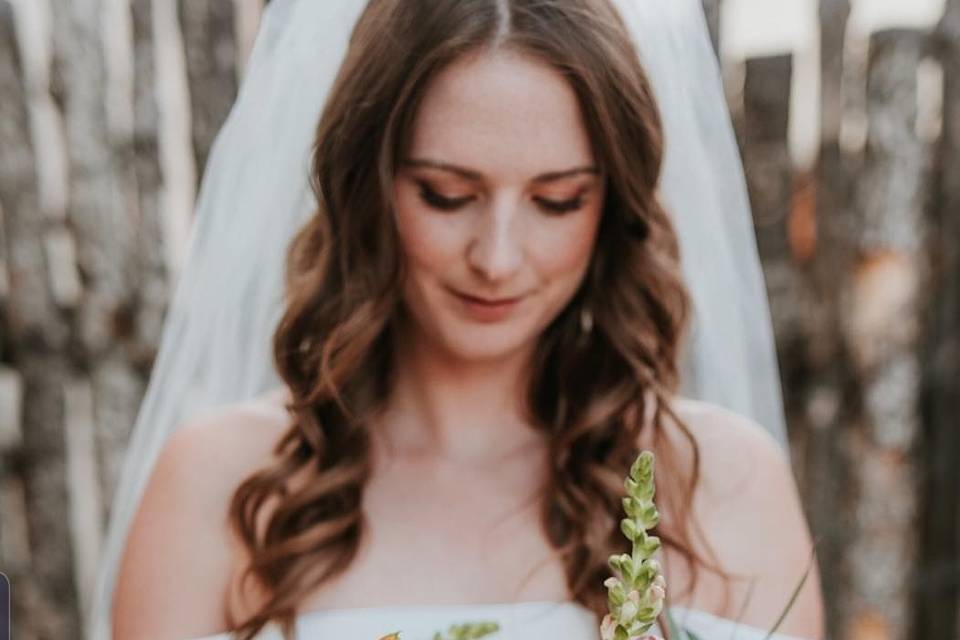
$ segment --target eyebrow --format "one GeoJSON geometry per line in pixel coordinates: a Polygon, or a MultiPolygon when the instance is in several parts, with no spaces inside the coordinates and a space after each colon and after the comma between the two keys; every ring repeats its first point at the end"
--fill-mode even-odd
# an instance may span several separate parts
{"type": "MultiPolygon", "coordinates": [[[[402,161],[402,166],[437,169],[453,173],[472,181],[479,182],[483,180],[483,175],[477,171],[437,160],[421,158],[409,158],[402,161]]],[[[533,178],[533,183],[545,183],[554,181],[583,173],[599,175],[600,171],[598,167],[592,165],[579,167],[558,171],[544,173],[533,178]]]]}

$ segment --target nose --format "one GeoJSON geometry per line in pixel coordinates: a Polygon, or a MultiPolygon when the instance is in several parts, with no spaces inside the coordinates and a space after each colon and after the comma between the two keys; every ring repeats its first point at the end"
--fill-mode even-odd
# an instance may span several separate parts
{"type": "Polygon", "coordinates": [[[519,209],[515,202],[510,202],[509,198],[502,198],[498,201],[491,202],[491,206],[478,217],[473,236],[469,245],[467,258],[472,270],[490,283],[506,280],[520,268],[523,258],[523,246],[519,221],[519,209]]]}

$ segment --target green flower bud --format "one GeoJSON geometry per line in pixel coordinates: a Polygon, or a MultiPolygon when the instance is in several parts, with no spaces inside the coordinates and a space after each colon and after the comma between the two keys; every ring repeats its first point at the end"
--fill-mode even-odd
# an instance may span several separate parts
{"type": "Polygon", "coordinates": [[[665,594],[665,581],[660,573],[660,564],[652,557],[661,547],[659,538],[646,533],[659,523],[660,517],[653,500],[655,493],[653,466],[654,458],[652,453],[644,450],[631,466],[629,477],[623,482],[628,495],[621,499],[626,517],[620,521],[621,532],[632,543],[632,554],[611,555],[607,562],[616,576],[607,579],[604,583],[608,590],[610,614],[604,617],[600,630],[602,640],[628,640],[641,637],[652,626],[660,612],[665,594]]]}

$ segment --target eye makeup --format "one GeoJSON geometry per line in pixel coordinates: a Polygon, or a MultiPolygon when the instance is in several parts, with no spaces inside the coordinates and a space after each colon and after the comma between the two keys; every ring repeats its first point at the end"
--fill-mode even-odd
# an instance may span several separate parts
{"type": "MultiPolygon", "coordinates": [[[[424,180],[415,180],[419,188],[419,194],[422,202],[432,208],[447,212],[456,211],[475,199],[475,197],[470,195],[457,198],[451,198],[441,195],[424,180]]],[[[547,214],[563,214],[581,209],[584,205],[583,197],[588,188],[584,188],[574,197],[566,200],[558,201],[537,196],[532,198],[547,214]]]]}
{"type": "Polygon", "coordinates": [[[439,194],[427,183],[421,180],[416,180],[420,190],[420,198],[424,203],[433,208],[444,211],[453,211],[461,207],[474,199],[473,196],[465,196],[457,198],[448,198],[439,194]]]}
{"type": "Polygon", "coordinates": [[[575,197],[568,200],[560,201],[555,201],[537,197],[533,198],[542,207],[549,212],[559,214],[575,211],[583,207],[583,194],[582,192],[575,197]]]}

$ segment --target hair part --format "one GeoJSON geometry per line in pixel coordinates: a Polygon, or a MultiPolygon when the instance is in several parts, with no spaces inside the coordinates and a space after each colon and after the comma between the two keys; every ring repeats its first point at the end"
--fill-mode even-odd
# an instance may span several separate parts
{"type": "Polygon", "coordinates": [[[297,607],[306,595],[351,566],[366,528],[362,507],[364,490],[371,473],[371,419],[382,411],[391,389],[401,289],[406,270],[392,215],[392,181],[400,155],[409,143],[414,118],[432,77],[462,56],[507,48],[533,57],[561,73],[575,91],[594,150],[608,181],[596,246],[581,288],[541,335],[529,364],[526,404],[528,423],[548,435],[551,463],[540,500],[542,526],[563,564],[572,598],[602,616],[607,610],[608,555],[628,550],[620,529],[624,477],[639,452],[640,435],[649,429],[658,448],[658,485],[678,491],[661,495],[661,507],[675,516],[676,530],[656,532],[667,547],[675,548],[692,568],[691,593],[699,565],[725,576],[716,566],[695,553],[689,541],[690,507],[699,476],[699,453],[691,433],[671,408],[670,397],[677,388],[679,350],[685,334],[690,303],[681,275],[678,239],[657,192],[663,156],[662,121],[629,33],[609,0],[439,0],[413,3],[396,0],[371,0],[354,28],[348,50],[319,120],[312,157],[311,182],[318,209],[292,240],[287,257],[284,312],[273,336],[274,365],[292,394],[290,426],[274,449],[279,461],[247,477],[232,496],[229,519],[251,558],[240,581],[253,580],[268,598],[253,614],[240,621],[225,613],[241,639],[250,639],[270,621],[279,622],[285,638],[292,638],[297,607]],[[688,478],[679,475],[678,459],[661,433],[669,421],[677,425],[694,450],[694,466],[688,478]],[[594,329],[585,336],[579,329],[580,312],[586,305],[594,316],[594,329]],[[290,480],[303,473],[310,479],[294,491],[290,480]]]}

